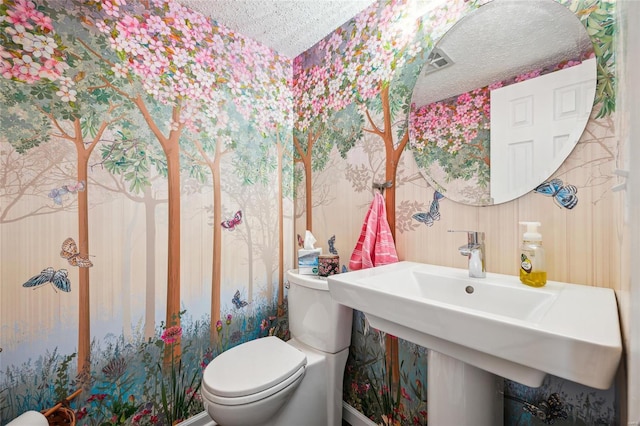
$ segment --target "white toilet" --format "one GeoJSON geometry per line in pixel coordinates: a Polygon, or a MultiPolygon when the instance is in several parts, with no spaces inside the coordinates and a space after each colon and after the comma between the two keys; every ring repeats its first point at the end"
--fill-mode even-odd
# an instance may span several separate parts
{"type": "Polygon", "coordinates": [[[329,294],[327,281],[314,276],[300,275],[295,270],[286,272],[290,285],[288,296],[289,326],[292,339],[286,342],[272,336],[258,339],[237,346],[217,356],[205,369],[201,389],[205,408],[212,419],[221,426],[340,426],[342,421],[342,394],[343,376],[351,338],[352,309],[338,304],[332,300],[329,294]]]}
{"type": "Polygon", "coordinates": [[[47,419],[42,413],[32,410],[24,413],[7,424],[6,426],[49,426],[49,423],[47,419]]]}

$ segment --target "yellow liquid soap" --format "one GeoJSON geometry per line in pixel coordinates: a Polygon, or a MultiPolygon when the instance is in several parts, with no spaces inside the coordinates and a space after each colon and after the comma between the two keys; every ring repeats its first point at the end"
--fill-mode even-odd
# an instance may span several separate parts
{"type": "Polygon", "coordinates": [[[520,270],[520,278],[521,282],[527,285],[534,287],[542,287],[546,284],[547,280],[547,272],[540,271],[536,271],[528,273],[521,269],[520,270]]]}

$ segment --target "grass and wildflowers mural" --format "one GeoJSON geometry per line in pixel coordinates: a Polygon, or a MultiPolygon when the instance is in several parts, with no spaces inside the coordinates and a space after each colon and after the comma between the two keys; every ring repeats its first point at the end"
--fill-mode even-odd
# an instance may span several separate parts
{"type": "Polygon", "coordinates": [[[351,352],[347,363],[344,387],[344,400],[353,407],[364,413],[377,424],[388,425],[426,425],[428,421],[427,400],[427,378],[426,349],[406,341],[392,337],[400,346],[400,359],[391,361],[398,362],[401,372],[400,381],[395,381],[385,355],[386,334],[370,328],[363,313],[356,311],[354,317],[351,352]]]}
{"type": "Polygon", "coordinates": [[[538,388],[529,388],[514,382],[505,381],[505,424],[529,426],[538,425],[611,425],[618,424],[619,420],[616,411],[616,393],[614,388],[605,391],[597,390],[552,376],[547,376],[543,384],[538,388]]]}
{"type": "MultiPolygon", "coordinates": [[[[170,425],[193,416],[203,410],[199,389],[203,370],[214,357],[232,347],[253,339],[270,335],[287,338],[288,332],[286,321],[274,318],[275,307],[265,305],[250,313],[232,309],[212,327],[208,317],[194,319],[185,311],[181,312],[181,326],[160,324],[154,338],[145,338],[142,328],[137,330],[132,339],[111,335],[92,344],[92,357],[91,386],[72,404],[79,424],[96,425],[170,425]],[[161,361],[166,348],[175,344],[180,339],[184,351],[179,359],[175,357],[166,365],[161,361]],[[220,338],[214,348],[209,345],[209,333],[212,328],[220,338]]],[[[67,397],[79,386],[73,366],[74,354],[63,354],[54,348],[36,358],[25,360],[22,364],[9,366],[3,372],[2,392],[0,396],[3,423],[28,409],[44,409],[67,397]]]]}
{"type": "Polygon", "coordinates": [[[82,394],[71,402],[81,424],[174,424],[202,410],[198,392],[202,368],[217,355],[231,346],[272,333],[286,337],[286,301],[283,292],[285,209],[291,194],[291,167],[283,160],[291,157],[291,61],[260,45],[173,1],[4,0],[0,5],[0,135],[2,164],[24,165],[3,169],[1,204],[3,256],[2,287],[2,361],[0,377],[0,422],[8,421],[27,409],[43,410],[81,388],[82,394]],[[10,240],[20,240],[16,249],[7,249],[10,240]],[[275,211],[279,214],[260,216],[260,210],[275,211]],[[263,268],[253,258],[265,259],[263,268]]]}

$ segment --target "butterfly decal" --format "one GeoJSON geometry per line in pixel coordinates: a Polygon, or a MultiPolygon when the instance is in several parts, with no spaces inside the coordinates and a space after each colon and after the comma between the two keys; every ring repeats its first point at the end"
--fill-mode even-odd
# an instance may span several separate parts
{"type": "Polygon", "coordinates": [[[56,292],[57,292],[56,288],[62,291],[67,292],[71,292],[70,281],[68,278],[68,271],[65,269],[61,269],[57,271],[52,267],[47,267],[39,274],[32,277],[23,284],[23,287],[29,288],[33,287],[34,289],[48,283],[52,284],[56,292]]]}
{"type": "Polygon", "coordinates": [[[54,203],[57,205],[62,205],[62,196],[68,193],[68,189],[64,186],[60,188],[55,188],[50,191],[49,190],[48,197],[53,199],[54,203]]]}
{"type": "Polygon", "coordinates": [[[221,224],[222,227],[231,231],[233,231],[237,225],[241,224],[242,222],[242,212],[243,211],[239,210],[235,213],[234,217],[228,220],[223,221],[221,224]]]}
{"type": "Polygon", "coordinates": [[[73,238],[69,237],[62,243],[60,255],[63,258],[67,259],[70,265],[75,266],[88,268],[93,266],[93,264],[87,257],[80,255],[77,245],[73,238]]]}
{"type": "Polygon", "coordinates": [[[443,198],[443,195],[437,191],[435,191],[433,197],[430,207],[429,212],[419,212],[411,216],[416,220],[429,226],[433,226],[435,220],[439,220],[441,216],[439,210],[439,200],[443,198]]]}
{"type": "Polygon", "coordinates": [[[560,207],[563,207],[567,209],[572,209],[577,205],[578,201],[577,193],[578,189],[573,185],[565,185],[561,179],[555,178],[551,180],[544,182],[535,188],[534,192],[539,193],[546,196],[553,197],[554,202],[560,207]]]}
{"type": "Polygon", "coordinates": [[[541,413],[545,419],[544,423],[549,424],[554,424],[556,419],[568,419],[568,413],[564,402],[558,393],[552,393],[546,400],[542,400],[536,404],[532,404],[526,401],[522,401],[522,409],[535,417],[542,418],[541,413]]]}
{"type": "Polygon", "coordinates": [[[86,187],[85,181],[83,180],[78,182],[67,185],[64,185],[63,188],[65,188],[71,193],[75,193],[84,191],[86,187]]]}
{"type": "Polygon", "coordinates": [[[57,205],[62,205],[62,196],[69,193],[76,193],[80,191],[84,191],[86,187],[85,181],[83,180],[81,181],[72,183],[67,185],[63,185],[58,188],[54,188],[48,193],[48,197],[53,199],[54,203],[57,205]]]}
{"type": "Polygon", "coordinates": [[[248,302],[240,299],[240,292],[241,291],[237,290],[234,295],[232,299],[232,302],[236,309],[240,309],[248,305],[248,302]]]}
{"type": "Polygon", "coordinates": [[[335,248],[335,240],[336,238],[334,234],[328,241],[329,250],[330,254],[337,255],[339,254],[335,248]]]}
{"type": "Polygon", "coordinates": [[[297,233],[297,239],[299,249],[304,247],[304,240],[299,233],[298,235],[297,233]]]}

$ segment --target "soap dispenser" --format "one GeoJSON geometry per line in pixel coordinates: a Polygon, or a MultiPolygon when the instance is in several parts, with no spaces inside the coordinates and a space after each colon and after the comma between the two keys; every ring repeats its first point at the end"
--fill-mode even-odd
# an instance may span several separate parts
{"type": "Polygon", "coordinates": [[[527,230],[523,235],[520,256],[520,279],[522,283],[534,287],[541,287],[545,285],[547,280],[547,275],[545,263],[545,253],[542,244],[542,237],[537,228],[542,224],[539,222],[520,222],[521,225],[527,226],[527,230]]]}

